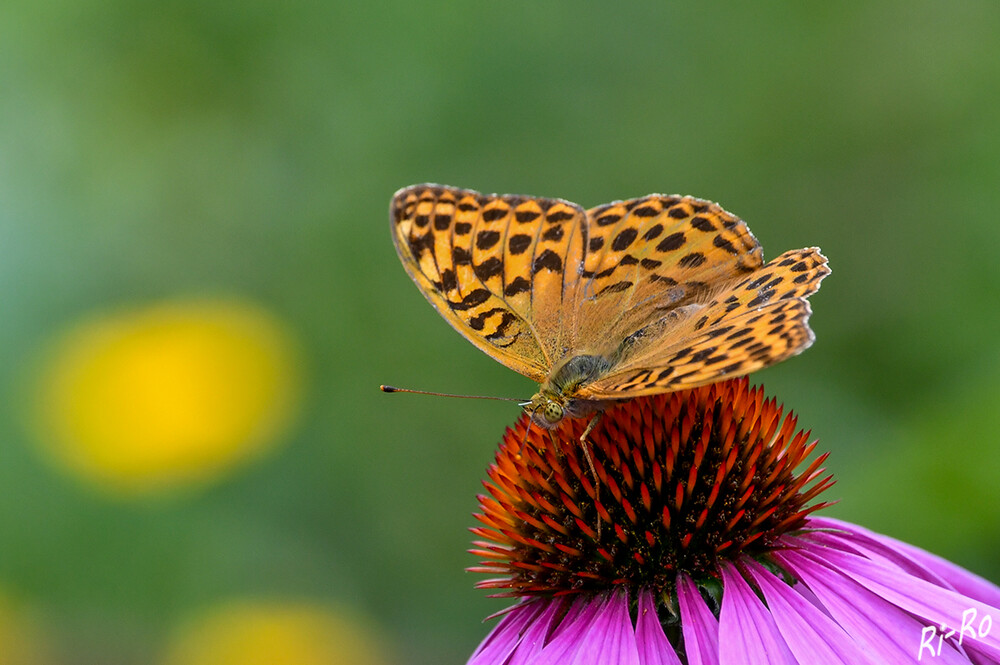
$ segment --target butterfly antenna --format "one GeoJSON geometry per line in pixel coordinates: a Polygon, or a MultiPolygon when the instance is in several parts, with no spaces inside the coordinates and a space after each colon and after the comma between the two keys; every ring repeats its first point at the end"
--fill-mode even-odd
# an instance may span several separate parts
{"type": "Polygon", "coordinates": [[[385,385],[378,386],[382,392],[389,393],[408,393],[447,397],[470,399],[479,399],[505,401],[510,401],[522,403],[525,401],[519,398],[511,398],[491,396],[480,396],[455,394],[427,391],[402,388],[385,385]]]}

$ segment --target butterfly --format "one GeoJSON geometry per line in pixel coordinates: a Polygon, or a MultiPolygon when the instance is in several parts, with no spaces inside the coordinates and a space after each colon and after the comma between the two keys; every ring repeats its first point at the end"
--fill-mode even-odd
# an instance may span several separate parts
{"type": "Polygon", "coordinates": [[[402,264],[427,299],[458,332],[497,361],[540,384],[537,393],[523,405],[536,425],[550,430],[566,419],[600,414],[610,401],[691,388],[759,370],[801,352],[815,340],[808,323],[811,310],[807,299],[831,270],[817,247],[788,251],[765,264],[761,247],[742,220],[712,202],[687,196],[655,194],[586,209],[566,200],[512,195],[489,195],[448,186],[423,184],[400,189],[391,200],[390,217],[393,239],[402,264]]]}

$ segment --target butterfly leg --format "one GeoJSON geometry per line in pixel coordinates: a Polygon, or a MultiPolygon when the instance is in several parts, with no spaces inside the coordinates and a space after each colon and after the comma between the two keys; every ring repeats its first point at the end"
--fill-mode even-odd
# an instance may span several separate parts
{"type": "Polygon", "coordinates": [[[528,418],[525,426],[525,430],[524,435],[520,444],[518,451],[518,456],[522,455],[527,444],[528,439],[530,432],[532,424],[532,419],[528,418]]]}
{"type": "MultiPolygon", "coordinates": [[[[553,430],[546,430],[552,449],[559,458],[564,459],[563,446],[560,446],[556,438],[553,430]]],[[[554,467],[550,471],[547,477],[548,481],[552,479],[556,472],[554,467]]],[[[544,450],[540,450],[540,452],[544,452],[544,450]]]]}
{"type": "MultiPolygon", "coordinates": [[[[586,441],[587,437],[600,421],[604,413],[598,410],[590,420],[583,433],[580,438],[581,443],[586,441]]],[[[596,479],[596,472],[591,461],[591,469],[595,474],[595,481],[596,479]]]]}
{"type": "MultiPolygon", "coordinates": [[[[579,440],[591,473],[594,483],[595,494],[594,495],[595,506],[599,502],[600,490],[600,482],[593,459],[591,455],[590,448],[587,438],[590,433],[598,423],[602,416],[602,412],[597,412],[590,420],[579,440]]],[[[602,521],[598,510],[597,513],[597,540],[600,541],[602,521]]]]}

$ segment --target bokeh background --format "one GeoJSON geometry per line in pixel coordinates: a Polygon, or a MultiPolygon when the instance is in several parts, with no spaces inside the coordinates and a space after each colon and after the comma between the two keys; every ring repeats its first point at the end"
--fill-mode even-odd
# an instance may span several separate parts
{"type": "Polygon", "coordinates": [[[565,197],[587,206],[653,192],[686,193],[716,200],[748,221],[770,258],[789,248],[820,245],[835,271],[813,300],[817,344],[801,357],[756,375],[832,452],[834,514],[917,544],[1000,581],[1000,267],[1000,5],[993,0],[947,3],[918,0],[832,3],[343,3],[177,0],[155,3],[10,0],[0,13],[0,664],[462,663],[488,629],[479,620],[505,605],[473,589],[468,531],[481,476],[504,427],[517,416],[510,405],[379,394],[378,383],[527,398],[535,386],[476,351],[440,319],[404,275],[390,241],[386,206],[396,188],[428,180],[484,190],[565,197]]]}

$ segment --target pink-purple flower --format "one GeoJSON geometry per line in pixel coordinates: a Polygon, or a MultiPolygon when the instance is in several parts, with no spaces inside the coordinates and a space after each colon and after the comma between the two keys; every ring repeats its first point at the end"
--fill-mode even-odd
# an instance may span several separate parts
{"type": "Polygon", "coordinates": [[[519,600],[501,616],[468,665],[646,665],[904,663],[1000,663],[1000,605],[1000,587],[922,550],[847,522],[814,516],[813,512],[827,504],[809,503],[833,482],[823,471],[824,454],[796,473],[815,446],[781,407],[741,379],[681,392],[627,401],[610,409],[588,438],[595,467],[591,472],[578,441],[584,423],[566,421],[550,438],[521,421],[506,433],[481,501],[475,551],[484,561],[473,570],[497,575],[478,585],[519,600]]]}

